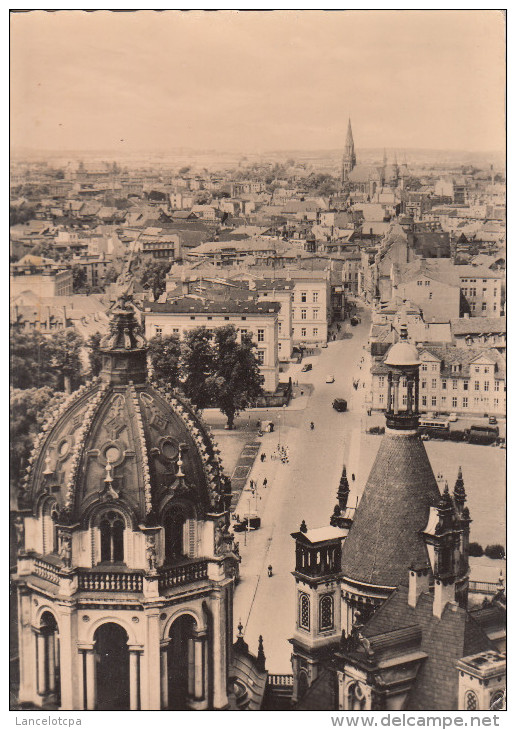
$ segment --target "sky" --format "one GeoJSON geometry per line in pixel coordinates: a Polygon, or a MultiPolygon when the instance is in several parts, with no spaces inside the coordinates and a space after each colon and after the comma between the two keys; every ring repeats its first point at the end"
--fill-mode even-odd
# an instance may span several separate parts
{"type": "Polygon", "coordinates": [[[325,150],[343,147],[348,120],[351,116],[356,147],[418,148],[481,151],[505,149],[505,20],[500,10],[417,11],[330,11],[216,12],[144,11],[128,13],[70,11],[11,13],[11,144],[14,149],[22,147],[38,150],[107,150],[117,152],[162,151],[183,148],[246,152],[277,150],[325,150]]]}

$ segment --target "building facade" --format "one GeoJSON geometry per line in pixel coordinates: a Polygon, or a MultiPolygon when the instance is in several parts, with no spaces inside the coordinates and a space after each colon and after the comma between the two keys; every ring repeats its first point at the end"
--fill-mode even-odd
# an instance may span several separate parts
{"type": "Polygon", "coordinates": [[[278,337],[278,315],[281,307],[277,302],[263,303],[226,301],[228,302],[202,300],[191,297],[183,297],[171,302],[147,304],[143,312],[145,327],[145,334],[147,338],[171,335],[182,337],[187,332],[200,327],[212,329],[229,325],[233,325],[240,334],[250,334],[257,346],[256,352],[262,376],[264,391],[275,393],[279,380],[278,337]]]}

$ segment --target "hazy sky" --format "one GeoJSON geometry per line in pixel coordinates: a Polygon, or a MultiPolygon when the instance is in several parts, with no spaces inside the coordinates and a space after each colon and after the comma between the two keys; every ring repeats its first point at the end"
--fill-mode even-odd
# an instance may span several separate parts
{"type": "Polygon", "coordinates": [[[503,149],[505,142],[505,74],[504,17],[499,11],[392,11],[154,12],[125,13],[66,11],[51,13],[40,11],[11,15],[11,144],[44,149],[165,150],[180,146],[250,152],[277,149],[329,149],[344,145],[348,114],[352,119],[356,147],[461,149],[475,151],[503,149]]]}

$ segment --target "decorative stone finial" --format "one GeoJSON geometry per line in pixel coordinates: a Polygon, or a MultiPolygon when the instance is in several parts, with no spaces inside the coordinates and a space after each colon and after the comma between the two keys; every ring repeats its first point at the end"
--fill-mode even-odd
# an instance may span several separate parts
{"type": "Polygon", "coordinates": [[[306,534],[308,530],[305,520],[303,519],[299,529],[301,530],[299,531],[305,534],[306,534]]]}

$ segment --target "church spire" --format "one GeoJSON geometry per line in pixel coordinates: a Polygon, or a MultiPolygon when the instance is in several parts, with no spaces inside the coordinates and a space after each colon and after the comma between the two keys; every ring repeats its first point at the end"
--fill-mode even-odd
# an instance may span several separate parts
{"type": "Polygon", "coordinates": [[[343,183],[347,181],[349,174],[354,168],[356,164],[356,158],[351,123],[351,121],[349,117],[345,146],[342,161],[342,181],[343,183]]]}
{"type": "Polygon", "coordinates": [[[454,489],[454,500],[459,510],[463,510],[466,499],[466,495],[461,467],[459,466],[458,474],[454,489]]]}

